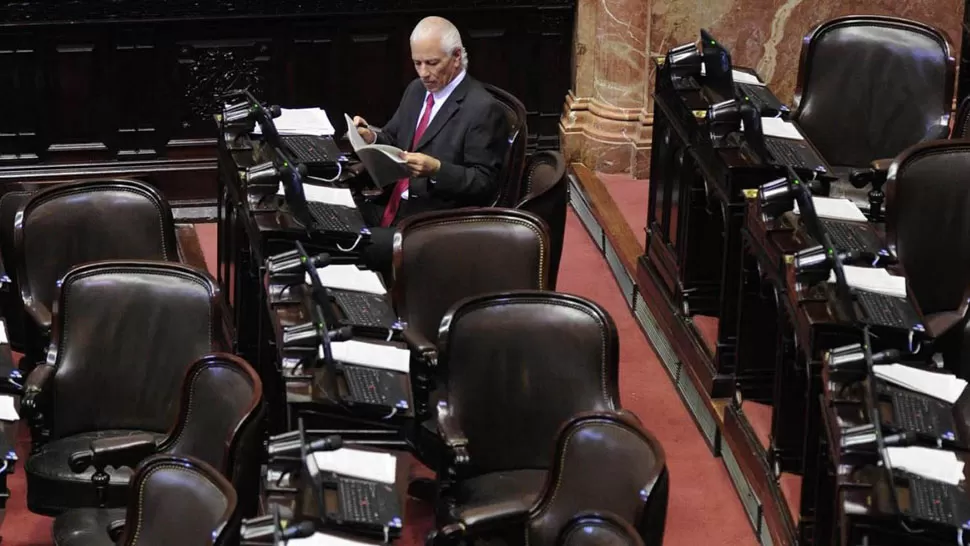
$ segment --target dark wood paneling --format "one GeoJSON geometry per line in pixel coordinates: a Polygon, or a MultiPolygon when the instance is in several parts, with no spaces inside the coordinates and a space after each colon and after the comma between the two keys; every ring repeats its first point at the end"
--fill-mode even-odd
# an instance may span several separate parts
{"type": "Polygon", "coordinates": [[[448,17],[461,29],[470,61],[471,75],[504,88],[521,98],[529,111],[530,148],[558,148],[558,119],[569,84],[569,63],[575,1],[465,0],[459,3],[428,0],[236,1],[204,2],[187,1],[95,0],[0,3],[0,89],[4,89],[6,115],[0,117],[0,167],[63,162],[214,158],[215,132],[211,117],[216,105],[214,94],[235,86],[250,85],[265,100],[288,107],[323,106],[341,131],[342,113],[360,114],[376,125],[385,122],[397,107],[402,91],[414,75],[408,48],[409,33],[418,19],[433,13],[448,17]]]}

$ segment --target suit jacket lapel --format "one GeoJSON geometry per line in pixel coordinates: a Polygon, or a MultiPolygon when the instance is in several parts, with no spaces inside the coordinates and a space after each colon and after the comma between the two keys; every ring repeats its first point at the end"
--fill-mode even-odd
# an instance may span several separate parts
{"type": "Polygon", "coordinates": [[[453,115],[460,109],[461,103],[465,97],[470,79],[467,74],[464,78],[452,92],[441,108],[435,115],[422,137],[414,151],[418,151],[430,141],[442,128],[453,115]]]}

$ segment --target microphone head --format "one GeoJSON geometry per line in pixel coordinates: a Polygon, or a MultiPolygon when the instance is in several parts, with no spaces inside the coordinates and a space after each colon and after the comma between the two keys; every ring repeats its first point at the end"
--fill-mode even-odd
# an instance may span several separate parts
{"type": "Polygon", "coordinates": [[[278,105],[270,105],[267,110],[270,114],[271,117],[275,119],[276,118],[280,117],[282,112],[280,106],[278,105]]]}
{"type": "Polygon", "coordinates": [[[281,538],[285,540],[296,538],[306,538],[312,536],[316,531],[316,524],[311,520],[303,520],[294,524],[287,525],[281,534],[281,538]]]}
{"type": "Polygon", "coordinates": [[[308,172],[306,165],[302,163],[298,163],[297,166],[297,171],[300,176],[303,177],[307,176],[308,172]]]}
{"type": "Polygon", "coordinates": [[[328,332],[329,339],[332,341],[346,341],[352,339],[353,335],[353,328],[350,326],[345,326],[338,329],[328,332]]]}
{"type": "Polygon", "coordinates": [[[325,267],[331,264],[332,258],[329,253],[322,253],[312,257],[310,261],[312,266],[319,268],[325,267]]]}
{"type": "Polygon", "coordinates": [[[341,435],[330,435],[313,441],[307,446],[307,452],[310,453],[328,451],[334,451],[341,448],[343,445],[341,435]]]}

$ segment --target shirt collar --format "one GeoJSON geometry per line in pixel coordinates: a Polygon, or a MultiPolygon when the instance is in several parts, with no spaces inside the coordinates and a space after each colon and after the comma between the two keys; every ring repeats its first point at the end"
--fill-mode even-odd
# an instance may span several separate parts
{"type": "Polygon", "coordinates": [[[466,75],[466,71],[462,70],[454,79],[441,89],[433,93],[435,104],[443,104],[458,85],[459,85],[466,75]]]}

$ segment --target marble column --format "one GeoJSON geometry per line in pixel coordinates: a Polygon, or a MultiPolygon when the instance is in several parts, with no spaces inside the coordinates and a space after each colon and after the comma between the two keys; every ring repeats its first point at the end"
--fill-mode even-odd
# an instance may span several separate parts
{"type": "Polygon", "coordinates": [[[579,161],[598,172],[629,172],[644,179],[648,173],[650,138],[650,120],[646,108],[648,100],[647,69],[649,42],[649,24],[650,4],[649,0],[579,0],[574,43],[574,73],[573,86],[568,95],[560,125],[563,150],[569,161],[579,161]]]}

